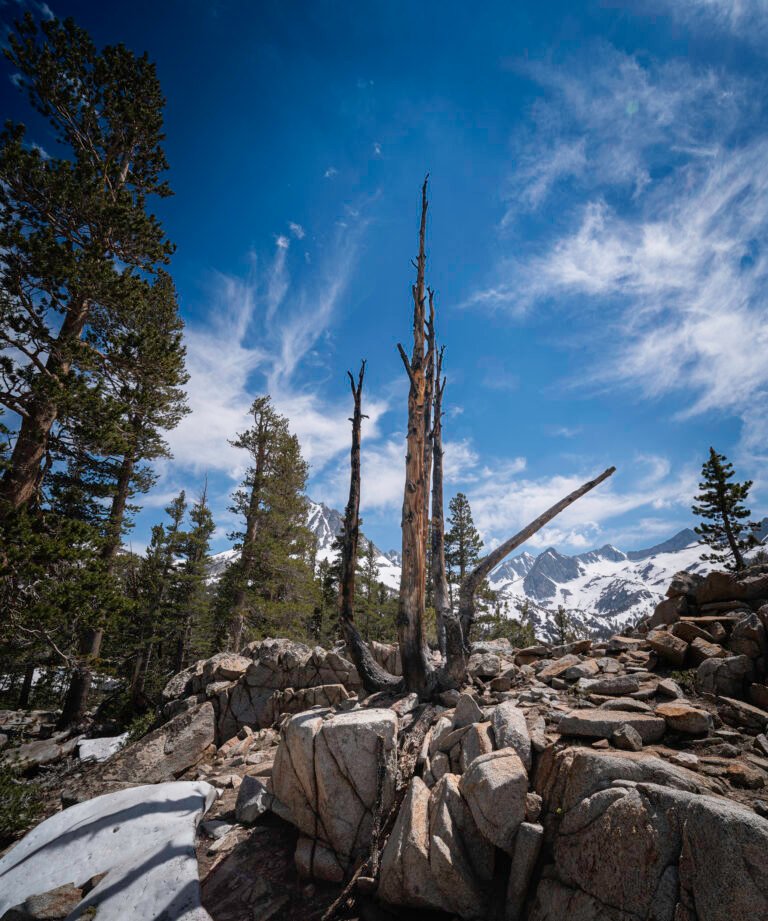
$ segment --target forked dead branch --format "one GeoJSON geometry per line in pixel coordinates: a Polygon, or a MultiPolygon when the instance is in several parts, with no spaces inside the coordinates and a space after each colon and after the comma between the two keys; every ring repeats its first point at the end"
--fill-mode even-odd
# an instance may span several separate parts
{"type": "Polygon", "coordinates": [[[614,466],[570,493],[482,559],[464,578],[460,586],[458,612],[454,611],[449,601],[444,542],[442,409],[446,382],[443,372],[444,348],[437,349],[435,297],[433,289],[425,287],[426,263],[427,176],[422,188],[416,280],[412,287],[413,309],[413,342],[410,356],[399,342],[397,347],[409,381],[405,479],[402,513],[402,567],[398,607],[397,627],[403,674],[401,678],[390,674],[375,661],[354,623],[355,571],[359,538],[360,472],[362,401],[365,365],[363,360],[357,379],[349,372],[353,401],[351,462],[349,498],[345,512],[341,554],[340,617],[345,640],[366,691],[416,692],[422,700],[438,692],[466,684],[466,661],[478,590],[491,571],[509,554],[569,506],[613,474],[614,466]],[[427,578],[432,580],[438,639],[442,661],[437,667],[432,662],[424,628],[427,578]],[[427,573],[428,546],[432,554],[427,573]]]}

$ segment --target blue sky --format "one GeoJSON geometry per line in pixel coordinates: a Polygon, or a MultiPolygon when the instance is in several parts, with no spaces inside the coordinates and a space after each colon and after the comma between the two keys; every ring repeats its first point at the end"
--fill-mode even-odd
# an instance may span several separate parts
{"type": "MultiPolygon", "coordinates": [[[[658,0],[638,3],[264,2],[54,3],[53,13],[73,16],[103,44],[121,41],[155,59],[166,98],[166,147],[174,196],[156,207],[177,250],[172,266],[187,327],[191,415],[168,437],[175,459],[160,465],[158,486],[146,497],[131,540],[140,548],[169,498],[183,487],[194,496],[207,472],[218,527],[216,549],[227,547],[227,496],[243,472],[244,458],[225,441],[245,425],[251,398],[268,390],[298,435],[311,466],[310,496],[342,509],[347,487],[349,393],[345,372],[367,358],[362,507],[366,531],[383,548],[398,547],[402,493],[406,383],[395,342],[408,341],[420,182],[431,172],[427,278],[437,293],[439,337],[446,346],[448,494],[466,491],[486,542],[502,540],[586,478],[615,463],[618,474],[537,536],[528,549],[552,545],[570,553],[608,542],[627,548],[646,546],[691,523],[690,502],[710,443],[733,458],[740,476],[755,479],[753,511],[768,512],[764,476],[768,431],[768,333],[766,299],[768,203],[768,125],[766,106],[767,0],[658,0]]],[[[24,104],[7,78],[0,91],[6,113],[25,120],[24,104]]],[[[0,13],[6,23],[20,7],[15,0],[4,0],[0,13]]],[[[47,128],[32,122],[34,138],[45,148],[47,128]]]]}

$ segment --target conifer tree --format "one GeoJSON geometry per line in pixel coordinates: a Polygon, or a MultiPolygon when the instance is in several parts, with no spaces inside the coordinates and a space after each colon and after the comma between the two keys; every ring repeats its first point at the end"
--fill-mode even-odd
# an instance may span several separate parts
{"type": "MultiPolygon", "coordinates": [[[[64,478],[68,493],[92,494],[90,500],[100,521],[100,544],[96,555],[108,579],[113,576],[116,557],[125,530],[131,525],[132,497],[147,491],[156,480],[149,463],[169,454],[162,432],[176,426],[187,410],[185,394],[181,388],[187,379],[181,322],[173,284],[167,273],[160,271],[152,283],[135,284],[132,308],[111,325],[99,348],[102,359],[95,386],[90,383],[79,389],[87,398],[72,420],[65,415],[61,420],[65,434],[49,440],[49,444],[69,445],[58,452],[67,456],[66,474],[56,470],[51,476],[55,483],[64,478]]],[[[91,682],[91,664],[99,659],[107,621],[86,626],[79,640],[80,656],[73,671],[62,720],[78,723],[85,711],[91,682]]],[[[73,369],[73,379],[82,371],[73,369]]]]}
{"type": "Polygon", "coordinates": [[[477,563],[483,546],[483,542],[474,524],[469,501],[464,493],[459,492],[449,503],[448,529],[445,535],[445,558],[448,572],[452,603],[454,594],[453,587],[461,584],[466,574],[477,563]]]}
{"type": "Polygon", "coordinates": [[[89,378],[102,372],[101,346],[120,317],[131,309],[144,275],[167,261],[172,249],[155,217],[147,211],[147,197],[171,194],[161,175],[167,166],[161,145],[163,100],[153,63],[118,44],[98,51],[90,37],[71,20],[44,22],[38,26],[28,14],[11,34],[5,53],[19,73],[19,84],[34,109],[51,123],[57,147],[67,155],[47,157],[27,139],[24,125],[8,123],[0,138],[0,248],[4,254],[0,267],[0,346],[9,350],[0,367],[0,403],[21,417],[12,452],[0,483],[0,520],[35,501],[41,484],[41,470],[55,421],[89,403],[89,378]]]}
{"type": "Polygon", "coordinates": [[[132,655],[130,663],[129,691],[132,704],[138,710],[146,709],[152,698],[172,669],[177,648],[173,641],[177,624],[177,616],[183,581],[178,561],[188,537],[183,528],[187,505],[184,490],[168,504],[165,511],[170,523],[155,525],[152,530],[152,538],[139,568],[136,586],[137,614],[133,622],[132,655]]]}
{"type": "Polygon", "coordinates": [[[364,548],[360,567],[360,589],[358,605],[359,610],[363,637],[366,641],[379,638],[376,622],[378,618],[377,606],[379,579],[379,569],[376,559],[376,551],[372,541],[366,540],[364,548]]]}
{"type": "Polygon", "coordinates": [[[207,481],[200,497],[193,505],[190,512],[191,528],[187,531],[181,550],[184,560],[179,576],[179,586],[177,594],[177,639],[174,671],[179,672],[189,664],[190,651],[194,646],[201,656],[209,654],[214,631],[210,622],[210,595],[206,581],[206,566],[209,556],[211,538],[215,529],[214,521],[207,500],[207,481]]]}
{"type": "Polygon", "coordinates": [[[753,481],[738,482],[733,480],[735,473],[732,465],[725,456],[710,448],[709,457],[702,467],[702,479],[699,484],[700,494],[695,496],[692,513],[706,520],[693,529],[711,549],[711,553],[705,555],[701,558],[739,572],[745,567],[744,552],[757,544],[753,532],[756,527],[755,523],[744,523],[752,514],[745,504],[753,481]]]}
{"type": "Polygon", "coordinates": [[[306,525],[308,502],[304,491],[309,467],[302,457],[298,439],[289,432],[287,419],[277,413],[267,395],[256,399],[251,408],[254,424],[230,443],[248,452],[251,462],[241,488],[234,493],[231,510],[245,519],[245,530],[232,533],[230,537],[241,550],[241,558],[230,566],[221,581],[217,603],[221,615],[229,620],[227,643],[229,649],[238,650],[242,644],[247,626],[253,627],[263,634],[275,627],[284,634],[305,634],[315,607],[315,584],[311,561],[313,543],[306,525]]]}

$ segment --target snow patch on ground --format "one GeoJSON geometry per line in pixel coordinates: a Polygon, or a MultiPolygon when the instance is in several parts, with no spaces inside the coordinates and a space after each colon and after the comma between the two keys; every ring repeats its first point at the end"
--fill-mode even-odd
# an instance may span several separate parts
{"type": "Polygon", "coordinates": [[[101,762],[105,761],[120,750],[126,743],[128,736],[127,732],[118,736],[112,737],[106,737],[91,739],[83,739],[78,744],[78,755],[81,761],[92,761],[101,762]]]}
{"type": "Polygon", "coordinates": [[[216,799],[216,790],[205,782],[175,782],[141,786],[97,797],[55,814],[30,831],[0,862],[0,915],[34,895],[42,894],[68,883],[80,888],[96,875],[107,874],[89,893],[70,917],[81,917],[86,908],[96,906],[96,921],[124,921],[128,918],[158,921],[212,921],[201,905],[197,863],[194,847],[197,824],[216,799]]]}

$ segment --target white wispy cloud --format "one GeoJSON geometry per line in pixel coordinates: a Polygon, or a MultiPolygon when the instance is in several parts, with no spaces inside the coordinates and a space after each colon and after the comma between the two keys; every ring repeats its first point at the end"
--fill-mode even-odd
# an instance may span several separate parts
{"type": "MultiPolygon", "coordinates": [[[[638,481],[631,482],[619,472],[572,505],[529,541],[531,548],[556,545],[577,549],[592,547],[620,532],[622,516],[665,509],[687,511],[696,481],[696,471],[689,467],[673,472],[661,459],[655,458],[652,464],[645,463],[647,474],[638,481]]],[[[467,489],[475,522],[489,547],[511,536],[554,504],[600,471],[584,467],[569,474],[537,477],[511,467],[507,470],[495,467],[467,489]]],[[[644,458],[637,458],[637,463],[642,464],[644,458]]]]}
{"type": "MultiPolygon", "coordinates": [[[[331,323],[348,282],[365,222],[361,220],[337,232],[325,263],[298,282],[289,273],[287,237],[276,237],[274,254],[264,267],[253,257],[250,273],[241,278],[211,272],[205,319],[188,325],[185,335],[190,380],[187,389],[191,412],[169,436],[174,471],[219,472],[234,480],[242,475],[246,461],[243,452],[231,447],[227,441],[248,425],[248,410],[256,394],[269,392],[277,409],[289,418],[291,430],[299,437],[305,457],[316,471],[349,446],[348,402],[329,399],[316,387],[302,383],[303,364],[322,363],[315,349],[331,323]]],[[[387,408],[387,401],[371,396],[366,403],[371,435],[377,435],[379,420],[387,408]]]]}
{"type": "Polygon", "coordinates": [[[720,35],[725,31],[766,51],[764,41],[768,35],[768,3],[764,0],[665,0],[661,3],[657,0],[646,5],[649,10],[661,9],[690,28],[703,30],[720,35]]]}
{"type": "Polygon", "coordinates": [[[716,151],[711,138],[723,138],[738,124],[743,115],[742,82],[731,78],[725,83],[721,74],[710,68],[694,71],[684,60],[642,64],[639,59],[600,42],[583,54],[556,67],[545,63],[529,63],[520,69],[544,91],[530,111],[530,127],[516,138],[513,148],[515,166],[504,194],[510,204],[501,225],[511,223],[521,209],[539,208],[565,180],[586,191],[618,186],[638,196],[650,184],[653,170],[676,153],[681,157],[706,157],[716,151]]]}
{"type": "Polygon", "coordinates": [[[333,166],[329,166],[324,173],[324,178],[333,178],[338,174],[338,170],[333,166]]]}
{"type": "Polygon", "coordinates": [[[293,222],[289,222],[289,228],[294,237],[300,240],[305,237],[305,230],[300,224],[293,222]]]}
{"type": "Polygon", "coordinates": [[[712,412],[734,414],[744,422],[741,451],[766,454],[768,415],[759,409],[768,400],[768,365],[763,359],[768,341],[768,304],[764,294],[768,277],[768,137],[754,128],[765,86],[709,69],[696,69],[684,61],[650,63],[601,45],[566,67],[535,65],[527,69],[543,88],[544,96],[533,108],[533,128],[517,140],[518,159],[505,192],[508,207],[501,232],[504,240],[519,211],[551,204],[558,195],[561,214],[554,234],[524,260],[512,254],[497,265],[492,282],[469,297],[467,304],[502,309],[520,315],[535,305],[577,316],[594,349],[587,372],[579,371],[579,385],[626,385],[636,397],[652,398],[675,393],[681,418],[712,412]]]}

